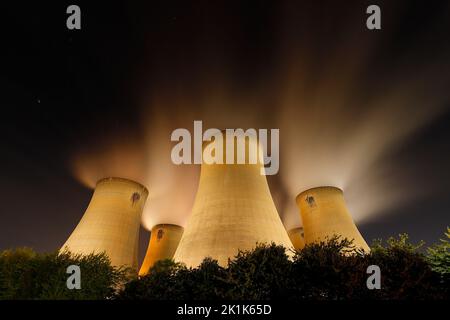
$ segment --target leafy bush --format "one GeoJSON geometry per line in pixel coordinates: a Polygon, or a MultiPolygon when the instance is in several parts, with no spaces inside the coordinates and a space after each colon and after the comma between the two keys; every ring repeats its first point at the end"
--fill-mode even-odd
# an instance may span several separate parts
{"type": "Polygon", "coordinates": [[[428,248],[427,260],[432,270],[440,275],[441,285],[445,289],[447,297],[450,296],[450,233],[450,229],[448,226],[446,234],[445,232],[446,239],[441,239],[441,243],[432,247],[428,248]]]}
{"type": "MultiPolygon", "coordinates": [[[[181,264],[168,260],[157,263],[147,276],[129,282],[118,297],[119,299],[206,300],[228,299],[237,300],[263,300],[267,299],[308,300],[362,300],[449,299],[448,282],[444,282],[437,271],[433,269],[427,257],[420,250],[422,243],[415,245],[410,243],[407,235],[401,235],[397,238],[389,238],[385,246],[382,241],[375,241],[369,254],[355,249],[351,241],[334,237],[323,242],[308,245],[302,250],[296,251],[291,259],[282,246],[260,244],[252,251],[240,252],[231,260],[226,268],[221,268],[215,260],[207,259],[197,268],[188,268],[181,264]],[[371,265],[378,265],[381,270],[381,290],[369,290],[366,283],[369,276],[366,269],[371,265]]],[[[448,270],[448,260],[439,260],[440,270],[448,270]]]]}
{"type": "Polygon", "coordinates": [[[230,261],[226,273],[227,290],[223,294],[224,297],[229,299],[250,300],[284,299],[288,297],[288,290],[292,264],[289,260],[284,247],[273,244],[269,245],[260,244],[252,251],[240,251],[234,259],[230,261]]]}
{"type": "Polygon", "coordinates": [[[216,260],[206,258],[197,269],[187,268],[182,264],[173,262],[172,260],[165,260],[159,261],[153,266],[148,274],[138,279],[133,280],[126,284],[124,289],[118,296],[119,299],[134,299],[141,300],[145,299],[156,300],[189,300],[194,298],[201,300],[213,300],[223,298],[222,293],[227,284],[225,278],[226,276],[225,269],[219,266],[216,260]]]}
{"type": "Polygon", "coordinates": [[[298,251],[294,257],[291,278],[291,298],[297,300],[340,300],[358,296],[353,292],[363,286],[367,290],[365,283],[366,274],[362,267],[362,263],[364,258],[361,252],[354,248],[352,242],[335,236],[326,241],[308,245],[302,250],[298,251]]]}
{"type": "Polygon", "coordinates": [[[432,269],[437,272],[443,275],[449,275],[450,273],[450,227],[447,227],[447,232],[445,233],[446,239],[440,239],[441,243],[432,247],[428,248],[428,261],[432,269]]]}
{"type": "Polygon", "coordinates": [[[132,277],[128,270],[112,267],[106,254],[81,256],[68,253],[37,254],[33,250],[25,248],[0,252],[0,299],[110,299],[133,300],[271,300],[414,300],[450,299],[450,290],[449,230],[446,232],[447,239],[425,251],[421,249],[424,243],[412,244],[406,235],[388,239],[385,244],[380,240],[373,242],[370,254],[357,250],[351,241],[334,237],[323,242],[307,245],[303,250],[288,252],[285,248],[272,244],[258,244],[254,250],[239,252],[234,259],[230,260],[227,267],[221,267],[214,259],[206,258],[198,268],[188,268],[183,264],[168,260],[158,261],[146,276],[140,278],[132,277]],[[66,267],[73,264],[81,267],[82,290],[67,290],[66,285],[67,275],[66,267]],[[381,271],[381,289],[368,290],[367,285],[367,268],[371,265],[378,265],[381,271]]]}
{"type": "Polygon", "coordinates": [[[112,267],[106,254],[74,255],[68,252],[43,254],[39,254],[28,248],[20,248],[15,250],[6,250],[0,253],[0,299],[107,299],[112,297],[119,287],[127,278],[128,271],[125,269],[112,267]],[[81,290],[69,290],[66,284],[67,278],[71,275],[66,273],[67,267],[71,265],[78,265],[81,270],[81,290]]]}
{"type": "MultiPolygon", "coordinates": [[[[370,254],[365,261],[367,265],[378,265],[382,271],[381,286],[384,290],[374,290],[371,295],[374,298],[402,300],[407,299],[432,299],[441,298],[440,292],[442,291],[439,281],[438,275],[433,271],[428,263],[424,254],[418,250],[424,245],[423,241],[415,245],[410,243],[407,234],[401,234],[398,239],[390,237],[387,241],[387,246],[382,246],[382,241],[378,240],[372,245],[372,249],[370,254]]],[[[363,298],[368,297],[367,293],[363,298]]]]}

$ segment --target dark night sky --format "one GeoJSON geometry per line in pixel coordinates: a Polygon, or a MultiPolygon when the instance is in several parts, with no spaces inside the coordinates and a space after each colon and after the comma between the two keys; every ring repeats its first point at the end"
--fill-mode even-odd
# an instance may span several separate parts
{"type": "MultiPolygon", "coordinates": [[[[437,241],[450,221],[450,175],[448,167],[450,160],[450,73],[450,7],[448,1],[409,1],[374,1],[382,7],[383,30],[371,33],[365,29],[367,1],[245,1],[245,4],[232,1],[167,1],[147,4],[109,1],[92,3],[77,2],[82,9],[82,31],[68,31],[65,26],[67,2],[9,5],[2,9],[1,26],[2,33],[0,85],[2,93],[1,123],[0,192],[2,203],[0,214],[0,249],[28,245],[40,251],[56,250],[63,243],[78,222],[91,197],[91,191],[78,182],[67,164],[74,148],[108,136],[109,132],[140,132],[136,127],[140,98],[147,92],[170,91],[170,84],[187,87],[186,91],[195,92],[211,74],[226,72],[231,87],[241,91],[250,90],[277,72],[280,59],[288,56],[293,46],[306,47],[313,58],[308,68],[319,73],[341,41],[345,41],[347,34],[357,34],[342,66],[352,61],[354,54],[369,45],[372,58],[361,71],[366,82],[377,87],[377,81],[405,57],[415,63],[445,59],[439,74],[430,74],[420,80],[432,86],[435,79],[448,84],[447,91],[439,93],[446,106],[440,114],[389,154],[395,163],[415,164],[411,180],[425,191],[432,190],[431,194],[408,202],[359,225],[361,231],[368,240],[408,232],[414,240],[437,241]]],[[[145,248],[148,235],[142,234],[141,256],[145,248]]]]}

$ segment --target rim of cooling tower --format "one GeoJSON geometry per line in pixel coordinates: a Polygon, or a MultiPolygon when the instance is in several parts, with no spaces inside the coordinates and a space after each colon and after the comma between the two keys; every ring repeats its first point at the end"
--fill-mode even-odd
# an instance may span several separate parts
{"type": "MultiPolygon", "coordinates": [[[[216,141],[212,139],[210,140],[203,140],[202,143],[202,149],[203,149],[208,145],[213,142],[215,142],[216,141]]],[[[221,132],[223,140],[227,139],[226,138],[226,130],[228,129],[217,129],[221,132]]],[[[258,131],[256,137],[256,142],[260,143],[259,142],[258,131]]],[[[234,139],[241,138],[244,136],[235,136],[234,135],[234,139]]],[[[246,139],[255,138],[253,137],[249,137],[244,135],[245,139],[248,140],[246,139]]]]}
{"type": "Polygon", "coordinates": [[[140,183],[130,179],[118,177],[106,177],[97,181],[96,186],[96,187],[100,184],[104,182],[114,181],[118,181],[127,183],[139,186],[140,187],[148,194],[148,190],[145,186],[140,183]]]}
{"type": "Polygon", "coordinates": [[[288,233],[289,234],[297,231],[298,230],[304,231],[304,227],[295,227],[293,228],[292,228],[287,231],[288,233]]]}
{"type": "Polygon", "coordinates": [[[333,186],[317,186],[319,187],[315,187],[307,189],[299,193],[296,197],[296,201],[303,196],[308,193],[314,191],[320,190],[324,190],[329,189],[338,191],[343,194],[343,190],[337,187],[333,186]]]}
{"type": "Polygon", "coordinates": [[[154,228],[161,227],[175,227],[179,228],[184,229],[184,227],[180,225],[169,223],[157,223],[159,224],[155,224],[151,229],[152,231],[154,228]]]}

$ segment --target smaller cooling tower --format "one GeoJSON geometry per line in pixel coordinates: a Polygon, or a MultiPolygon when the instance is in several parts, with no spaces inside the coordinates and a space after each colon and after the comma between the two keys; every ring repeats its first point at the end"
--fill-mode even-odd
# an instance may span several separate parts
{"type": "Polygon", "coordinates": [[[353,244],[357,247],[362,249],[367,252],[370,250],[366,242],[361,235],[356,226],[346,206],[342,190],[335,187],[317,187],[305,191],[299,194],[296,198],[297,205],[298,205],[303,223],[305,244],[317,242],[330,238],[334,235],[338,235],[349,240],[353,239],[353,244]]]}
{"type": "Polygon", "coordinates": [[[139,271],[139,275],[142,276],[146,275],[150,269],[157,261],[165,259],[172,259],[178,246],[180,240],[183,233],[183,229],[181,226],[170,224],[160,224],[153,227],[151,231],[151,236],[146,255],[139,271]]]}
{"type": "Polygon", "coordinates": [[[289,237],[293,245],[296,250],[300,250],[304,248],[305,244],[303,227],[299,227],[289,230],[288,233],[289,237]]]}
{"type": "Polygon", "coordinates": [[[137,258],[140,221],[142,212],[148,193],[147,189],[143,186],[133,181],[121,178],[105,178],[98,182],[88,207],[81,220],[62,248],[77,254],[85,254],[106,252],[114,266],[124,266],[131,267],[137,270],[138,263],[137,258]]]}

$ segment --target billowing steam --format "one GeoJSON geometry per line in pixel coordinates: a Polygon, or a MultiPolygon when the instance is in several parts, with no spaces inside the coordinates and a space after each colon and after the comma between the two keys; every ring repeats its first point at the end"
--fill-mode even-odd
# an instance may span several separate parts
{"type": "Polygon", "coordinates": [[[330,185],[342,188],[351,212],[356,221],[363,221],[425,193],[415,188],[414,163],[396,163],[392,158],[400,146],[437,116],[448,101],[448,63],[437,52],[432,62],[406,53],[399,54],[386,64],[375,52],[381,38],[369,35],[360,27],[346,30],[330,44],[315,46],[322,33],[334,30],[333,22],[320,21],[323,25],[310,25],[315,22],[293,14],[294,10],[285,10],[289,13],[278,28],[281,40],[270,66],[259,65],[257,74],[247,77],[227,71],[233,64],[233,58],[225,59],[213,50],[206,51],[220,56],[208,61],[208,67],[201,67],[202,55],[177,56],[171,63],[148,71],[158,74],[165,73],[156,86],[153,81],[140,97],[139,117],[142,121],[136,124],[145,134],[136,139],[134,132],[122,133],[119,137],[112,135],[103,142],[89,144],[89,148],[81,149],[72,159],[75,174],[79,180],[92,187],[98,179],[108,176],[118,176],[135,180],[145,185],[150,191],[142,222],[147,229],[158,223],[171,223],[184,225],[192,207],[198,183],[199,165],[173,165],[170,156],[172,145],[170,134],[175,128],[186,128],[192,132],[194,120],[202,120],[205,128],[280,128],[280,170],[277,176],[267,178],[280,215],[288,229],[301,224],[294,197],[307,188],[330,185]],[[309,25],[310,34],[305,32],[304,26],[309,25]]]}

